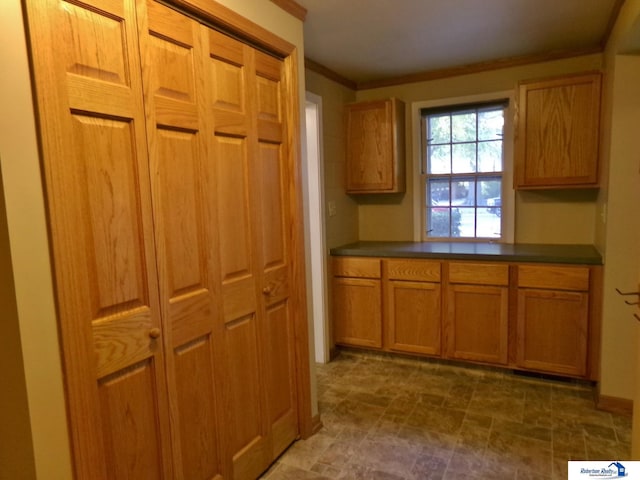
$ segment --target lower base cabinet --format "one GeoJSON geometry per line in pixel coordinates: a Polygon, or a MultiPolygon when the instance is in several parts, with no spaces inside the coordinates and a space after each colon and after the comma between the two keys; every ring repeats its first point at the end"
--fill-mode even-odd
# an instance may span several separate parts
{"type": "Polygon", "coordinates": [[[452,285],[448,291],[448,312],[446,324],[447,346],[446,354],[447,358],[502,364],[507,364],[508,342],[507,312],[508,308],[508,291],[505,287],[466,285],[452,285]]]}
{"type": "Polygon", "coordinates": [[[439,356],[441,352],[441,262],[437,261],[413,260],[388,260],[385,265],[386,314],[384,324],[386,328],[386,345],[388,349],[399,352],[414,353],[439,356]]]}
{"type": "Polygon", "coordinates": [[[591,296],[598,291],[599,266],[582,265],[519,264],[413,259],[354,257],[333,257],[333,329],[335,344],[481,363],[531,371],[597,380],[597,373],[591,365],[597,365],[597,354],[599,315],[591,296]]]}
{"type": "Polygon", "coordinates": [[[335,327],[334,332],[336,342],[349,345],[378,348],[382,348],[381,321],[380,303],[381,295],[380,280],[349,278],[341,278],[334,281],[334,309],[335,327]]]}
{"type": "Polygon", "coordinates": [[[522,368],[573,376],[585,376],[587,372],[589,322],[589,269],[585,267],[541,266],[520,266],[518,276],[517,351],[517,365],[522,368]]]}
{"type": "Polygon", "coordinates": [[[361,347],[382,348],[382,342],[381,281],[380,260],[364,258],[340,258],[333,261],[333,273],[334,277],[332,286],[333,304],[333,333],[335,343],[361,347]]]}
{"type": "Polygon", "coordinates": [[[445,322],[446,342],[446,354],[447,358],[477,361],[505,365],[508,359],[508,327],[509,269],[508,265],[452,262],[449,266],[449,284],[447,298],[447,314],[445,322]]]}

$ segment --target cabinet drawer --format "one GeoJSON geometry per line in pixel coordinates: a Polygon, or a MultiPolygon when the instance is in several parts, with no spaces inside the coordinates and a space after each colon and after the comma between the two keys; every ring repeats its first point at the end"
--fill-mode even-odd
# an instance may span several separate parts
{"type": "Polygon", "coordinates": [[[525,265],[518,266],[518,267],[518,287],[523,287],[549,289],[581,291],[589,291],[589,267],[553,266],[525,265]]]}
{"type": "Polygon", "coordinates": [[[437,261],[423,260],[395,259],[386,261],[388,277],[391,280],[423,281],[430,282],[440,282],[441,274],[441,263],[437,261]]]}
{"type": "Polygon", "coordinates": [[[333,275],[340,277],[373,278],[381,278],[381,262],[379,258],[357,257],[333,257],[333,275]]]}
{"type": "Polygon", "coordinates": [[[454,283],[507,286],[509,283],[509,264],[472,263],[453,262],[449,264],[449,282],[454,283]]]}

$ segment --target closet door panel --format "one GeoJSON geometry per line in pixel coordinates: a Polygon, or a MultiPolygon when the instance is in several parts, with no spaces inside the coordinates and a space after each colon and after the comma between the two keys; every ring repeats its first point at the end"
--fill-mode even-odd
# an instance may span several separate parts
{"type": "Polygon", "coordinates": [[[260,210],[261,218],[262,247],[263,269],[270,270],[288,265],[287,253],[285,249],[286,244],[285,231],[286,212],[284,208],[285,202],[283,187],[283,167],[281,163],[281,147],[277,144],[261,143],[259,147],[260,154],[261,192],[260,210]]]}
{"type": "Polygon", "coordinates": [[[161,464],[157,461],[161,454],[156,438],[159,434],[156,422],[158,411],[156,400],[152,393],[156,387],[155,380],[154,364],[150,361],[144,361],[99,380],[100,400],[103,414],[102,422],[110,427],[103,430],[105,454],[107,459],[105,475],[110,479],[163,478],[161,464]]]}
{"type": "Polygon", "coordinates": [[[213,131],[213,153],[211,157],[216,169],[217,200],[220,270],[224,319],[225,359],[225,410],[229,419],[227,426],[227,438],[233,463],[233,477],[237,479],[256,478],[267,468],[271,460],[269,427],[266,415],[264,365],[264,317],[257,300],[261,286],[261,279],[257,255],[260,223],[256,206],[256,145],[251,106],[252,86],[250,72],[253,68],[253,52],[251,48],[216,31],[208,30],[208,58],[210,109],[213,131]]]}
{"type": "Polygon", "coordinates": [[[251,217],[252,209],[250,194],[251,178],[251,171],[245,139],[217,135],[215,139],[215,153],[216,177],[218,181],[218,195],[217,199],[219,224],[218,229],[220,237],[220,254],[222,283],[225,288],[235,283],[247,280],[254,281],[253,253],[253,222],[251,217]]]}
{"type": "Polygon", "coordinates": [[[256,478],[264,470],[267,457],[265,431],[263,420],[263,404],[261,391],[264,387],[260,374],[261,366],[259,350],[259,331],[255,315],[249,315],[226,324],[225,332],[227,357],[227,372],[226,376],[228,399],[231,403],[228,412],[229,426],[232,430],[230,440],[234,466],[234,478],[256,478]]]}
{"type": "Polygon", "coordinates": [[[208,86],[211,93],[211,105],[213,109],[216,135],[230,135],[246,139],[250,127],[249,122],[247,81],[246,74],[247,56],[250,50],[246,45],[216,31],[209,30],[208,35],[210,61],[209,59],[210,81],[208,86]]]}
{"type": "Polygon", "coordinates": [[[172,427],[174,436],[174,458],[176,478],[202,480],[222,477],[224,466],[219,438],[220,401],[220,325],[215,301],[218,295],[217,278],[215,219],[210,208],[215,192],[211,187],[212,170],[208,157],[206,107],[206,95],[203,81],[205,57],[203,29],[199,23],[169,8],[150,0],[138,0],[138,8],[150,158],[161,306],[166,327],[165,343],[168,354],[167,358],[172,427]]]}
{"type": "Polygon", "coordinates": [[[290,177],[286,161],[287,149],[284,132],[282,96],[282,62],[274,57],[255,51],[255,113],[258,141],[256,170],[258,177],[260,232],[260,261],[263,286],[263,304],[266,332],[265,342],[267,390],[267,402],[269,410],[269,424],[272,431],[272,457],[276,457],[295,440],[298,433],[295,373],[295,347],[293,317],[291,306],[292,287],[291,283],[292,269],[290,254],[291,250],[288,227],[292,222],[288,206],[290,202],[288,181],[290,177]]]}
{"type": "Polygon", "coordinates": [[[134,3],[129,0],[92,0],[68,2],[60,0],[27,0],[26,4],[41,140],[64,367],[75,475],[80,479],[139,478],[151,472],[156,479],[172,477],[166,389],[151,212],[144,114],[134,3]]]}
{"type": "Polygon", "coordinates": [[[174,350],[176,403],[179,417],[179,437],[181,442],[180,459],[183,479],[206,479],[221,478],[220,452],[218,420],[213,401],[216,396],[216,387],[210,361],[214,354],[212,350],[214,343],[211,335],[206,334],[187,343],[182,344],[174,350]]]}
{"type": "Polygon", "coordinates": [[[287,300],[268,305],[266,313],[267,335],[267,364],[266,386],[268,398],[268,417],[272,432],[272,460],[285,450],[295,439],[298,433],[297,414],[295,390],[295,358],[293,349],[294,335],[292,320],[292,314],[289,301],[287,300]]]}

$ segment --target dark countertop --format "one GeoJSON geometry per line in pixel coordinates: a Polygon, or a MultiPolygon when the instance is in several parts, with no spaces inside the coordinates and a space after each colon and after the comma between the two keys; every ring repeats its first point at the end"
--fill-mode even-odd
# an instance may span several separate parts
{"type": "Polygon", "coordinates": [[[602,265],[602,256],[594,246],[582,244],[578,245],[524,244],[477,243],[469,242],[402,242],[380,241],[361,241],[330,249],[333,256],[359,256],[409,258],[427,258],[469,260],[554,263],[575,264],[602,265]]]}

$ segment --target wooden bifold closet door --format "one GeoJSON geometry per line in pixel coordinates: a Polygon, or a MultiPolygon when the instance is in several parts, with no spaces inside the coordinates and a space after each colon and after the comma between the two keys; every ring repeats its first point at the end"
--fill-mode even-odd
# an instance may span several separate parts
{"type": "Polygon", "coordinates": [[[302,310],[294,297],[294,216],[291,210],[292,180],[290,171],[284,62],[153,0],[26,0],[37,101],[75,475],[79,479],[255,479],[299,434],[297,369],[304,368],[296,354],[295,322],[302,310]]]}
{"type": "Polygon", "coordinates": [[[220,427],[222,416],[220,390],[220,377],[224,360],[221,349],[222,330],[217,304],[219,296],[214,166],[208,139],[210,124],[206,110],[207,103],[205,82],[204,33],[199,23],[155,2],[139,1],[137,11],[139,27],[148,141],[155,238],[156,244],[161,312],[163,317],[175,471],[176,478],[193,479],[214,479],[222,475],[224,468],[220,447],[224,440],[220,427]]]}

